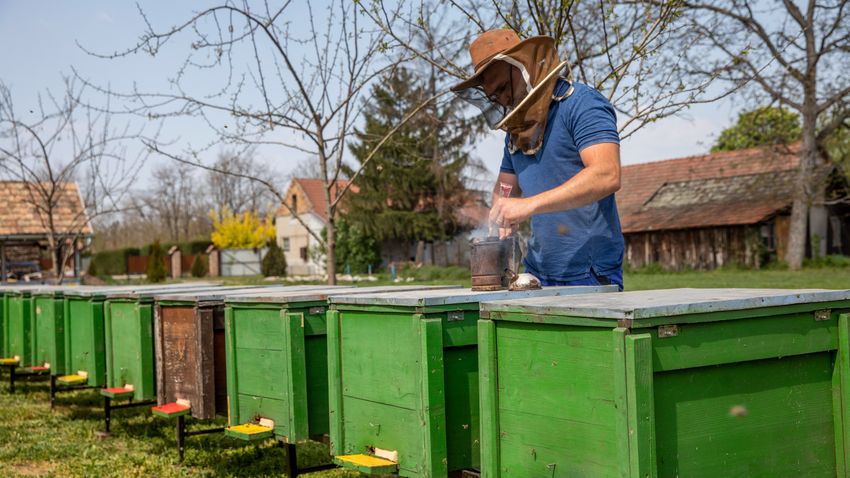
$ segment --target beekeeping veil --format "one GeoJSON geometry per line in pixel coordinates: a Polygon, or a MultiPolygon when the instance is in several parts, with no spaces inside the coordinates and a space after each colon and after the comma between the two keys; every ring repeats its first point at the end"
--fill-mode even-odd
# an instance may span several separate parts
{"type": "Polygon", "coordinates": [[[491,30],[483,34],[470,45],[469,50],[476,70],[473,76],[451,88],[460,98],[478,107],[490,127],[507,131],[510,137],[508,147],[512,153],[519,150],[528,155],[535,154],[542,145],[550,105],[552,101],[559,101],[569,96],[573,91],[572,84],[562,96],[553,96],[558,75],[566,66],[566,62],[560,61],[553,37],[544,36],[532,37],[521,41],[512,30],[491,30]],[[506,85],[506,76],[510,79],[506,85]]]}

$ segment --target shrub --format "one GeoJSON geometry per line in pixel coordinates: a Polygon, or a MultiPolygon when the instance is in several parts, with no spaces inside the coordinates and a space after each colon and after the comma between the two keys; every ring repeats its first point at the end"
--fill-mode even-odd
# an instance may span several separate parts
{"type": "Polygon", "coordinates": [[[200,278],[206,276],[208,272],[208,266],[207,264],[208,260],[205,255],[198,254],[196,255],[191,268],[191,273],[192,277],[200,278]]]}
{"type": "Polygon", "coordinates": [[[102,251],[95,253],[91,256],[91,260],[88,271],[89,275],[93,276],[98,275],[118,275],[127,273],[127,257],[139,255],[139,249],[130,247],[121,249],[102,251]]]}
{"type": "Polygon", "coordinates": [[[226,210],[223,213],[223,220],[219,221],[215,215],[211,215],[214,226],[214,231],[211,235],[212,243],[220,249],[258,249],[275,238],[275,230],[271,220],[264,220],[250,211],[241,216],[226,210]]]}
{"type": "Polygon", "coordinates": [[[277,242],[273,240],[268,243],[268,250],[262,260],[261,265],[261,271],[264,277],[276,276],[281,277],[286,275],[287,264],[284,252],[277,243],[277,242]]]}
{"type": "Polygon", "coordinates": [[[156,283],[165,280],[167,272],[164,261],[164,251],[157,239],[150,247],[150,252],[148,257],[148,261],[146,271],[147,278],[149,282],[156,283]]]}

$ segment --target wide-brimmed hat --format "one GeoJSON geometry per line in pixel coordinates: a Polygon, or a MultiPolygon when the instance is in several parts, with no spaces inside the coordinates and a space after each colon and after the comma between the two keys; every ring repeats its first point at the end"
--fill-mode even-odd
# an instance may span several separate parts
{"type": "Polygon", "coordinates": [[[469,52],[476,70],[471,77],[455,85],[450,89],[461,99],[479,108],[488,125],[494,129],[504,129],[510,133],[510,144],[528,154],[537,151],[542,143],[542,134],[545,128],[549,105],[552,100],[560,100],[569,95],[572,88],[562,97],[554,98],[553,91],[559,74],[568,64],[559,59],[554,39],[548,36],[534,36],[521,41],[512,30],[491,30],[478,37],[469,47],[469,52]],[[483,74],[497,63],[507,64],[521,78],[525,85],[514,82],[512,86],[513,96],[512,105],[504,105],[491,94],[498,87],[502,73],[485,78],[483,74]]]}

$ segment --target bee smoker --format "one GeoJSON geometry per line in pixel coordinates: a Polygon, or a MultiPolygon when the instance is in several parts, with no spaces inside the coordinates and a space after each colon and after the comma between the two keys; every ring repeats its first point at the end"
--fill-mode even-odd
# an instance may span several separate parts
{"type": "Polygon", "coordinates": [[[471,239],[470,263],[472,280],[472,290],[479,291],[507,290],[511,282],[516,276],[519,266],[521,255],[518,239],[514,235],[502,240],[495,236],[471,239]]]}

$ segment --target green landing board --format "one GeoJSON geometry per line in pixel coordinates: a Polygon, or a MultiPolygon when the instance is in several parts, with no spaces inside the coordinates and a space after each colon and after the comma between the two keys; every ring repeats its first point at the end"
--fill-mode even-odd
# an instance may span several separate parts
{"type": "Polygon", "coordinates": [[[325,301],[311,303],[299,303],[294,308],[272,303],[228,303],[225,309],[226,358],[229,422],[231,426],[252,422],[258,417],[274,420],[274,435],[293,443],[329,433],[328,404],[328,382],[325,301]]]}
{"type": "Polygon", "coordinates": [[[134,391],[134,400],[152,400],[156,398],[154,384],[155,380],[153,330],[153,302],[132,299],[113,298],[106,301],[104,308],[104,324],[105,328],[107,387],[122,387],[132,384],[134,391]]]}
{"type": "Polygon", "coordinates": [[[106,385],[106,362],[104,320],[104,300],[100,298],[66,296],[64,320],[65,324],[65,345],[66,369],[69,374],[76,374],[79,370],[87,373],[87,385],[101,387],[106,385]]]}
{"type": "Polygon", "coordinates": [[[498,319],[479,321],[481,373],[481,409],[487,418],[482,435],[482,477],[519,476],[531,478],[598,477],[849,477],[850,419],[850,315],[848,301],[705,313],[703,320],[691,315],[673,331],[634,324],[633,328],[601,327],[597,320],[587,326],[547,323],[534,313],[504,312],[498,319]]]}
{"type": "Polygon", "coordinates": [[[20,366],[27,366],[32,365],[32,317],[31,312],[32,302],[32,298],[29,292],[24,292],[7,295],[7,316],[5,317],[6,327],[6,353],[9,357],[20,356],[20,366]]]}
{"type": "Polygon", "coordinates": [[[50,373],[54,375],[65,375],[67,371],[65,365],[64,300],[61,293],[52,294],[36,294],[33,298],[33,361],[33,365],[50,364],[50,373]]]}

